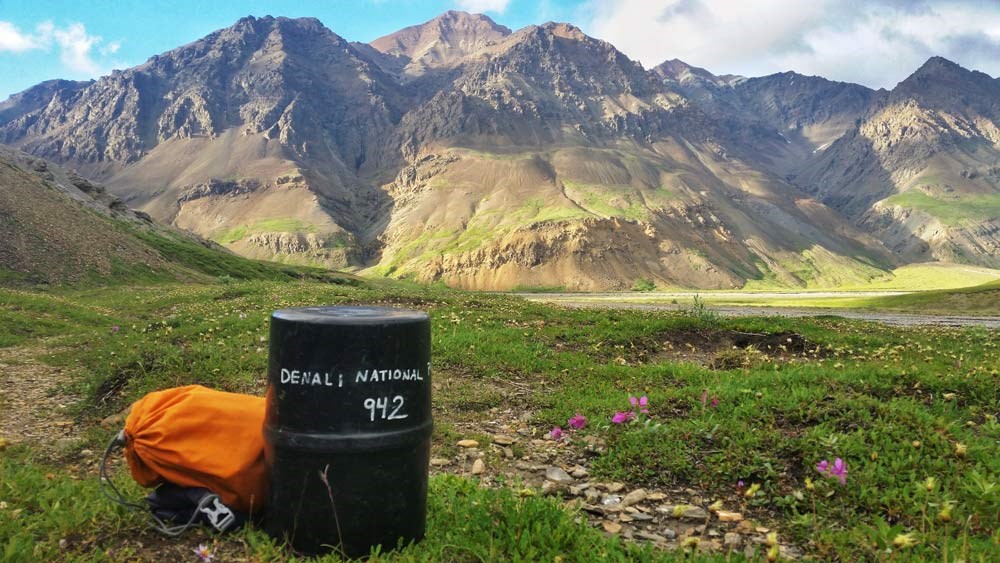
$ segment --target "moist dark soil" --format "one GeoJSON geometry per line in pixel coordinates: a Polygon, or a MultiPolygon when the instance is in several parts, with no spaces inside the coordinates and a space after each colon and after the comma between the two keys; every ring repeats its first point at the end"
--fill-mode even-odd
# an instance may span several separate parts
{"type": "Polygon", "coordinates": [[[766,362],[786,362],[802,361],[824,357],[827,352],[821,347],[795,332],[765,333],[756,333],[731,330],[702,328],[689,328],[665,331],[649,336],[638,337],[623,343],[599,343],[592,345],[570,342],[557,341],[555,347],[562,351],[583,352],[599,361],[615,361],[630,365],[656,364],[668,361],[684,361],[697,363],[710,368],[720,370],[738,369],[766,362]]]}

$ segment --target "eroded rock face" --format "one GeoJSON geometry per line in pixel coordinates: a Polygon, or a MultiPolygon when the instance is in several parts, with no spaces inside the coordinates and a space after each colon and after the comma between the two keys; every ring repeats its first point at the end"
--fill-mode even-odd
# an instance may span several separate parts
{"type": "Polygon", "coordinates": [[[259,181],[251,179],[245,180],[229,181],[213,179],[206,182],[197,184],[186,190],[178,197],[178,202],[182,203],[188,201],[205,197],[222,195],[229,196],[248,194],[260,188],[261,186],[259,181]]]}
{"type": "Polygon", "coordinates": [[[268,256],[279,261],[313,265],[336,269],[345,267],[355,263],[361,258],[355,241],[346,233],[324,234],[281,232],[252,233],[234,245],[235,249],[249,256],[268,256]]]}
{"type": "Polygon", "coordinates": [[[246,135],[261,134],[303,154],[310,154],[318,123],[337,123],[347,126],[322,131],[345,161],[353,163],[376,152],[377,140],[393,125],[398,88],[379,69],[368,64],[348,44],[314,19],[248,18],[188,45],[150,59],[145,64],[107,76],[89,84],[56,85],[47,89],[48,99],[21,105],[22,115],[0,123],[0,141],[21,146],[40,156],[65,162],[88,163],[109,162],[128,164],[138,160],[161,143],[174,139],[211,138],[233,127],[246,135]]]}
{"type": "Polygon", "coordinates": [[[731,288],[740,285],[743,280],[716,268],[707,260],[674,244],[664,244],[657,236],[655,228],[648,224],[620,219],[595,219],[578,222],[539,224],[500,237],[474,250],[432,258],[418,272],[418,278],[427,281],[442,281],[458,287],[511,289],[517,287],[552,286],[561,280],[569,291],[630,290],[636,279],[646,278],[663,283],[697,283],[700,287],[731,288]]]}
{"type": "Polygon", "coordinates": [[[881,92],[855,127],[836,141],[823,156],[808,164],[795,182],[884,240],[905,259],[930,258],[991,266],[997,265],[995,228],[998,217],[988,214],[1000,201],[1000,191],[991,172],[1000,156],[1000,81],[978,72],[968,70],[935,56],[890,92],[881,92]],[[980,204],[986,213],[976,212],[980,204]]]}
{"type": "Polygon", "coordinates": [[[275,233],[261,233],[250,235],[247,239],[248,243],[264,248],[275,254],[293,254],[319,250],[325,246],[325,240],[312,234],[279,232],[275,233]]]}

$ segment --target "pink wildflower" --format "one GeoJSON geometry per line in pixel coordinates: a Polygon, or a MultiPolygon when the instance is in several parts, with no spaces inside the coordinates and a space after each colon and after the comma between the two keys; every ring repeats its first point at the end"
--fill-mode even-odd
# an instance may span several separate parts
{"type": "Polygon", "coordinates": [[[214,558],[214,554],[210,551],[206,545],[202,544],[192,550],[204,563],[211,563],[214,558]]]}
{"type": "Polygon", "coordinates": [[[554,440],[558,441],[563,438],[563,431],[560,427],[556,426],[552,428],[549,434],[549,437],[554,440]]]}
{"type": "Polygon", "coordinates": [[[118,333],[119,331],[119,326],[117,325],[113,325],[111,329],[112,333],[118,333]]]}
{"type": "Polygon", "coordinates": [[[587,425],[587,421],[586,417],[578,413],[571,417],[568,421],[568,426],[574,429],[578,430],[583,428],[587,425]]]}
{"type": "Polygon", "coordinates": [[[635,416],[633,412],[623,412],[619,411],[613,416],[612,421],[615,424],[622,424],[630,420],[635,416]]]}
{"type": "Polygon", "coordinates": [[[648,397],[644,395],[643,397],[637,398],[633,396],[629,396],[629,401],[633,408],[639,407],[639,412],[648,414],[648,397]]]}
{"type": "Polygon", "coordinates": [[[817,464],[816,468],[818,472],[831,479],[835,478],[839,480],[842,485],[846,485],[847,475],[847,470],[846,463],[842,459],[842,458],[837,457],[832,465],[826,460],[822,460],[817,464]]]}
{"type": "Polygon", "coordinates": [[[841,485],[846,485],[847,473],[846,463],[842,459],[837,457],[828,475],[832,478],[836,477],[840,481],[841,485]]]}
{"type": "Polygon", "coordinates": [[[710,407],[713,408],[717,408],[720,402],[719,398],[717,396],[713,396],[710,403],[710,407]]]}

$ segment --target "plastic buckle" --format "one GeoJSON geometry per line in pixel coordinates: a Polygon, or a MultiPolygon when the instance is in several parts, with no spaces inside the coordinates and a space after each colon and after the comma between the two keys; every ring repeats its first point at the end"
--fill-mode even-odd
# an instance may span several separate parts
{"type": "Polygon", "coordinates": [[[200,511],[206,514],[211,525],[220,532],[224,532],[232,525],[235,520],[235,516],[230,508],[220,502],[219,498],[216,495],[212,500],[212,506],[201,507],[200,511]]]}

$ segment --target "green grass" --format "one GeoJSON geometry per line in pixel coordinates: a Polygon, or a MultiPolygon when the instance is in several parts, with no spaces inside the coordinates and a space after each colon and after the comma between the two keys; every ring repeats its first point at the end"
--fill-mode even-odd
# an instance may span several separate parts
{"type": "MultiPolygon", "coordinates": [[[[427,540],[389,556],[379,555],[378,560],[403,561],[541,561],[560,554],[566,561],[581,561],[596,557],[604,561],[656,561],[668,558],[649,549],[607,540],[600,533],[577,522],[556,500],[521,496],[510,489],[492,490],[478,487],[473,481],[447,476],[436,476],[429,482],[427,540]]],[[[128,560],[150,552],[123,541],[126,537],[148,541],[143,519],[109,503],[100,493],[96,479],[75,480],[66,472],[35,461],[27,450],[17,449],[0,455],[0,490],[6,506],[0,513],[0,561],[49,561],[70,559],[77,561],[128,560]],[[59,541],[69,539],[67,548],[59,548],[59,541]],[[114,552],[114,557],[108,557],[107,550],[114,552]]],[[[191,560],[190,550],[200,543],[210,545],[221,561],[249,556],[258,561],[289,559],[289,553],[260,530],[250,528],[228,536],[205,538],[192,531],[181,539],[165,542],[191,560]]],[[[134,487],[127,488],[130,493],[138,494],[134,487]]],[[[331,555],[322,560],[337,561],[331,555]]]]}
{"type": "Polygon", "coordinates": [[[951,226],[956,226],[994,219],[1000,216],[1000,194],[976,195],[968,195],[958,196],[954,199],[941,199],[933,197],[919,190],[914,189],[903,193],[891,196],[881,203],[925,212],[936,218],[946,225],[951,226]]]}
{"type": "Polygon", "coordinates": [[[961,264],[937,263],[908,264],[894,270],[889,274],[874,278],[863,284],[839,286],[837,290],[889,290],[922,291],[944,289],[954,289],[973,286],[1000,279],[1000,270],[961,264]]]}
{"type": "Polygon", "coordinates": [[[272,262],[253,260],[203,245],[180,235],[168,235],[136,230],[134,234],[155,249],[168,260],[202,274],[215,277],[223,276],[244,280],[260,279],[271,280],[314,279],[341,280],[347,282],[347,278],[324,269],[301,266],[284,265],[272,262]]]}
{"type": "MultiPolygon", "coordinates": [[[[605,217],[620,217],[633,220],[645,219],[650,213],[643,198],[633,186],[614,186],[594,184],[585,184],[563,179],[563,183],[567,190],[567,194],[586,210],[598,216],[605,217]]],[[[650,191],[650,196],[658,192],[650,191]]]]}
{"type": "Polygon", "coordinates": [[[945,314],[960,314],[984,316],[1000,316],[1000,280],[972,287],[921,292],[912,294],[867,299],[860,302],[858,306],[890,310],[902,310],[915,312],[945,314]]]}
{"type": "MultiPolygon", "coordinates": [[[[45,360],[76,372],[83,400],[75,409],[78,423],[88,425],[86,448],[96,449],[110,433],[91,424],[152,390],[194,382],[238,392],[262,393],[270,310],[305,304],[371,303],[423,308],[432,314],[435,378],[458,385],[459,395],[440,393],[434,397],[440,439],[456,420],[454,406],[487,416],[488,406],[535,412],[531,423],[540,433],[580,412],[591,424],[570,440],[589,434],[606,439],[607,449],[589,461],[595,479],[621,479],[633,487],[695,488],[706,500],[719,499],[825,560],[989,560],[1000,546],[1000,426],[995,419],[1000,398],[1000,333],[979,329],[900,329],[836,319],[721,318],[651,312],[559,309],[500,295],[481,295],[423,286],[381,283],[355,287],[302,281],[254,281],[2,294],[5,308],[57,323],[38,329],[46,334],[60,333],[67,350],[45,360]],[[798,333],[820,350],[791,362],[745,351],[754,360],[737,369],[715,369],[673,357],[663,343],[687,334],[721,330],[749,333],[798,333]],[[652,423],[615,426],[608,420],[615,411],[628,408],[628,394],[647,394],[652,423]],[[850,469],[846,487],[822,478],[814,469],[817,461],[842,457],[850,469]],[[919,543],[907,552],[886,553],[894,537],[913,532],[919,543]],[[513,377],[532,386],[531,396],[516,399],[503,391],[513,377]],[[755,497],[745,499],[735,487],[738,480],[761,486],[755,497]],[[716,408],[701,406],[702,390],[720,399],[716,408]],[[947,523],[937,517],[944,503],[954,503],[947,523]],[[928,476],[936,479],[929,492],[924,485],[928,476]],[[967,447],[965,455],[955,454],[958,443],[967,447]]],[[[639,560],[672,557],[621,544],[579,524],[553,500],[517,495],[518,487],[490,491],[463,479],[440,477],[433,479],[428,540],[394,555],[389,560],[609,560],[639,560]]],[[[0,514],[0,550],[9,559],[96,558],[144,525],[139,517],[102,508],[92,480],[72,481],[67,459],[47,460],[20,446],[1,453],[0,496],[10,507],[0,514]],[[69,531],[94,539],[85,552],[59,552],[56,544],[69,531]],[[23,509],[16,523],[8,516],[14,506],[23,509]],[[61,499],[60,511],[46,510],[61,499]]],[[[219,552],[260,561],[289,556],[255,530],[214,540],[219,552]]]]}
{"type": "Polygon", "coordinates": [[[250,225],[239,226],[213,235],[212,240],[221,244],[229,244],[244,239],[248,234],[271,232],[317,233],[316,226],[305,222],[297,218],[285,217],[283,218],[275,218],[258,221],[250,225]]]}

